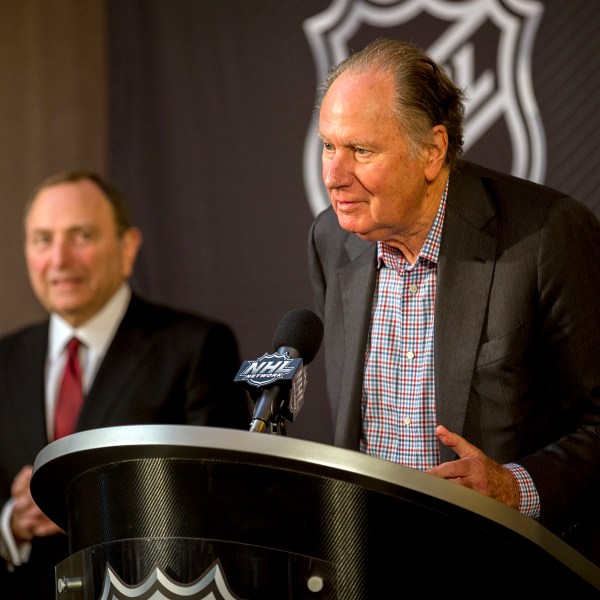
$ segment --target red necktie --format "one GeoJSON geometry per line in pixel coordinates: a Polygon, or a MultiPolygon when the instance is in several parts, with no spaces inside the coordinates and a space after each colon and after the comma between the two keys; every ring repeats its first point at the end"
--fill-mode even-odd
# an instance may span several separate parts
{"type": "Polygon", "coordinates": [[[55,440],[75,432],[75,427],[80,409],[83,403],[83,398],[81,374],[81,370],[78,358],[78,349],[80,345],[80,341],[76,338],[72,338],[67,345],[68,356],[62,381],[58,395],[55,416],[55,440]]]}

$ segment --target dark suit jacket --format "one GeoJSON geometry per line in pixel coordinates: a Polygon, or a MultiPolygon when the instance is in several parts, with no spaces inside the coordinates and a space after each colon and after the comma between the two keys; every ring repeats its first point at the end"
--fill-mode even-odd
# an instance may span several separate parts
{"type": "MultiPolygon", "coordinates": [[[[591,532],[588,509],[597,515],[600,472],[600,226],[597,218],[583,205],[554,190],[464,162],[451,173],[438,265],[435,310],[435,382],[437,422],[463,436],[499,463],[517,462],[529,471],[541,496],[542,523],[592,556],[575,538],[591,532]]],[[[337,446],[358,450],[360,431],[360,402],[366,343],[376,276],[376,245],[341,229],[335,214],[330,207],[316,218],[309,235],[309,262],[317,309],[325,323],[324,348],[328,394],[337,446]]],[[[456,458],[448,448],[439,446],[443,462],[456,458]]]]}
{"type": "MultiPolygon", "coordinates": [[[[187,424],[248,429],[251,417],[246,393],[233,381],[240,364],[237,345],[233,332],[227,326],[147,302],[134,295],[94,380],[79,417],[77,430],[133,424],[187,424]]],[[[10,498],[10,483],[23,465],[32,464],[39,451],[47,444],[44,401],[44,373],[48,335],[48,321],[25,329],[0,340],[0,504],[10,498]]],[[[53,536],[49,538],[35,538],[29,563],[17,568],[15,573],[7,573],[0,560],[0,588],[2,596],[35,600],[54,599],[54,566],[68,556],[67,536],[53,536]]]]}

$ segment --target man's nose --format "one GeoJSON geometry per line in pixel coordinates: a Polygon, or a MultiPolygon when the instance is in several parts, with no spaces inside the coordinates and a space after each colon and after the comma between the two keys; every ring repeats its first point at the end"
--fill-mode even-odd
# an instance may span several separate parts
{"type": "Polygon", "coordinates": [[[69,260],[70,254],[70,249],[67,240],[61,239],[55,239],[52,244],[51,251],[51,259],[53,263],[59,265],[63,264],[69,260]]]}
{"type": "Polygon", "coordinates": [[[352,182],[352,166],[349,158],[344,156],[343,153],[337,152],[332,158],[323,158],[323,180],[327,189],[337,188],[347,186],[352,182]]]}

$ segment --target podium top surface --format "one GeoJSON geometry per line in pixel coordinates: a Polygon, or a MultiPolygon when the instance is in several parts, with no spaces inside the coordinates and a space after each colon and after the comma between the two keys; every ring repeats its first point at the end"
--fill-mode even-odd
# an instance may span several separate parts
{"type": "Polygon", "coordinates": [[[483,495],[430,474],[348,450],[284,436],[227,429],[182,425],[134,425],[96,429],[72,434],[49,444],[38,455],[34,463],[31,489],[34,500],[49,517],[65,529],[67,521],[67,490],[72,480],[85,472],[114,462],[160,458],[232,461],[263,465],[267,468],[291,470],[335,479],[401,497],[409,493],[421,496],[426,500],[442,502],[458,510],[464,509],[509,529],[540,546],[600,590],[600,569],[535,521],[500,503],[483,495]]]}
{"type": "Polygon", "coordinates": [[[346,481],[363,485],[374,484],[412,490],[459,506],[510,527],[528,528],[537,524],[512,509],[472,491],[429,474],[356,452],[318,443],[283,436],[229,429],[181,425],[135,425],[103,428],[79,432],[50,443],[37,456],[33,466],[32,493],[39,506],[60,524],[64,522],[64,497],[68,484],[81,473],[112,462],[148,458],[197,458],[236,459],[271,466],[331,475],[346,481]],[[48,494],[48,490],[55,490],[53,494],[48,494]]]}

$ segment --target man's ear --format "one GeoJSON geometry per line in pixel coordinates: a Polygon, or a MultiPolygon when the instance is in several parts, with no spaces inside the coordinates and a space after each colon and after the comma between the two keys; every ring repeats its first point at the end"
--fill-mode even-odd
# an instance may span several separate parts
{"type": "Polygon", "coordinates": [[[431,143],[427,149],[425,172],[426,179],[431,182],[437,177],[444,165],[448,148],[448,135],[445,126],[441,125],[436,125],[432,130],[431,143]]]}
{"type": "Polygon", "coordinates": [[[139,249],[142,243],[142,232],[136,227],[131,227],[124,232],[121,242],[122,246],[122,263],[123,277],[126,279],[131,276],[139,249]]]}

